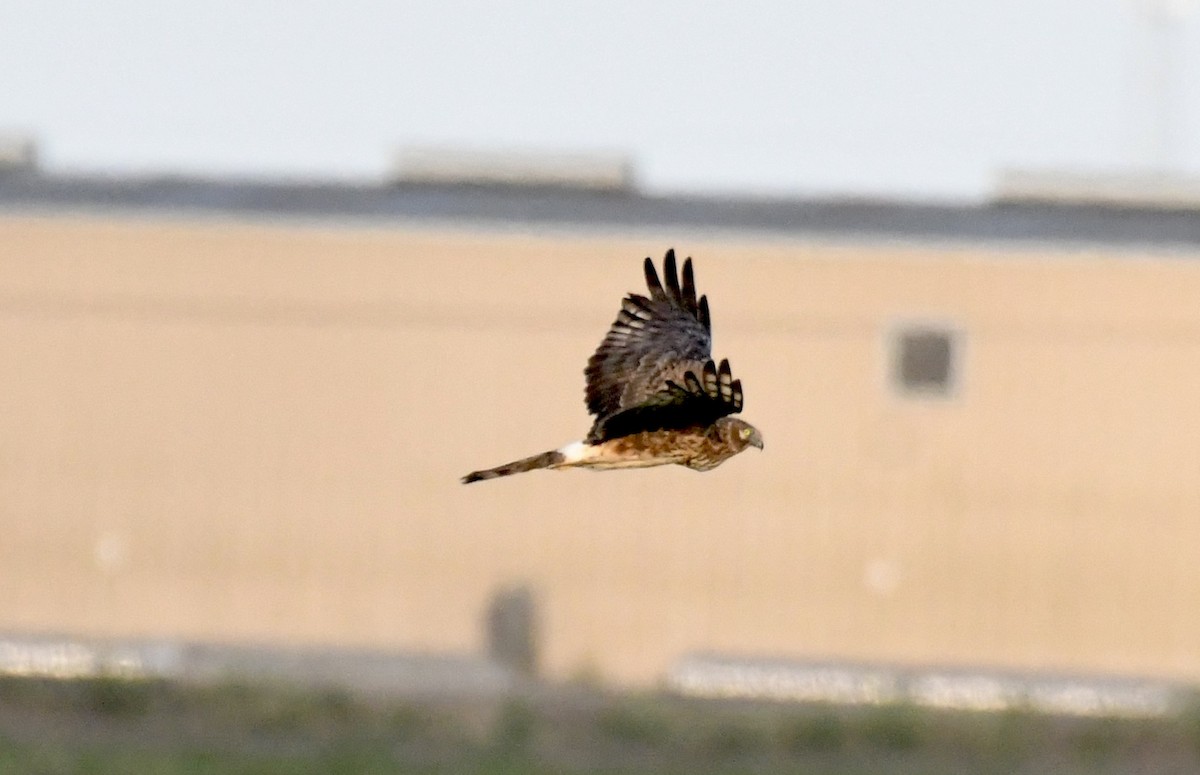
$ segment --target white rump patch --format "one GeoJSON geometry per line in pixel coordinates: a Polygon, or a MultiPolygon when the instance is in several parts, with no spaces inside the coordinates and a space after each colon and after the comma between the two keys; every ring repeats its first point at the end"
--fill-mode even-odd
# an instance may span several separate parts
{"type": "Polygon", "coordinates": [[[566,445],[557,451],[565,457],[564,463],[576,463],[584,460],[591,456],[591,446],[583,441],[577,441],[566,445]]]}

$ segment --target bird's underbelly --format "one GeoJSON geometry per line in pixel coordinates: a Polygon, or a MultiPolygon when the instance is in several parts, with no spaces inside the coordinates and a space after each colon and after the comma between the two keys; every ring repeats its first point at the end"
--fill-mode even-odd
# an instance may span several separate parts
{"type": "Polygon", "coordinates": [[[688,468],[699,471],[707,471],[715,468],[728,459],[729,455],[723,455],[719,456],[701,453],[683,462],[688,468]]]}
{"type": "Polygon", "coordinates": [[[691,465],[690,461],[700,453],[703,442],[702,436],[674,431],[650,431],[610,440],[587,446],[576,460],[566,462],[566,466],[605,470],[625,468],[640,468],[674,464],[691,465]]]}
{"type": "Polygon", "coordinates": [[[580,467],[596,470],[609,470],[629,468],[644,468],[686,462],[680,460],[657,458],[624,458],[620,459],[608,459],[587,461],[579,464],[580,467]]]}

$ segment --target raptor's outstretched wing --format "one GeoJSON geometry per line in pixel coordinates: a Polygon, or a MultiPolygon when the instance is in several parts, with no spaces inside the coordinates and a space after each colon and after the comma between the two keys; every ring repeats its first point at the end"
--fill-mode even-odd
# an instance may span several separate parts
{"type": "Polygon", "coordinates": [[[725,361],[719,374],[711,359],[711,320],[706,296],[697,297],[691,259],[684,261],[681,284],[673,250],[668,251],[664,260],[662,282],[650,257],[645,260],[644,269],[650,297],[630,293],[622,302],[622,309],[585,369],[587,408],[596,418],[588,440],[611,438],[643,430],[706,425],[719,417],[741,410],[741,391],[738,383],[736,409],[729,388],[733,384],[725,361]],[[705,390],[711,383],[713,391],[705,390]]]}
{"type": "Polygon", "coordinates": [[[620,312],[585,368],[587,410],[598,418],[641,403],[664,388],[668,380],[682,382],[686,371],[699,372],[711,353],[711,325],[707,299],[696,295],[691,259],[684,260],[682,286],[676,271],[674,249],[667,252],[664,262],[665,288],[650,257],[645,259],[644,268],[650,297],[632,293],[623,300],[620,312]]]}

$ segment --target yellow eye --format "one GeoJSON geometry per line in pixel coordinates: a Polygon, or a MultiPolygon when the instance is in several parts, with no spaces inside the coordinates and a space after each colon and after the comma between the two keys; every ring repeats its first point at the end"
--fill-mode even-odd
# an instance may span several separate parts
{"type": "Polygon", "coordinates": [[[742,428],[740,431],[740,437],[744,440],[749,439],[752,434],[752,428],[742,428]]]}

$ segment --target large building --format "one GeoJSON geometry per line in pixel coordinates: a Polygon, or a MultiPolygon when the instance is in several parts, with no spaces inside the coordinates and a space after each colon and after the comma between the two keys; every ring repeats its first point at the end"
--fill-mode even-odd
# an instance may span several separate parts
{"type": "Polygon", "coordinates": [[[0,197],[0,619],[2,632],[291,645],[332,644],[453,653],[481,650],[487,612],[514,587],[532,592],[540,668],[552,679],[584,675],[649,686],[686,653],[1139,675],[1200,681],[1200,243],[1195,213],[1010,207],[953,208],[652,200],[602,194],[570,196],[441,189],[421,193],[227,188],[174,182],[144,196],[178,208],[150,211],[117,182],[75,183],[70,197],[46,188],[0,197]],[[671,247],[695,257],[698,284],[712,304],[717,349],[746,385],[746,417],[763,431],[766,444],[705,475],[678,468],[609,473],[539,473],[463,487],[460,474],[563,444],[587,431],[581,368],[627,293],[641,284],[640,260],[671,247]]]}

